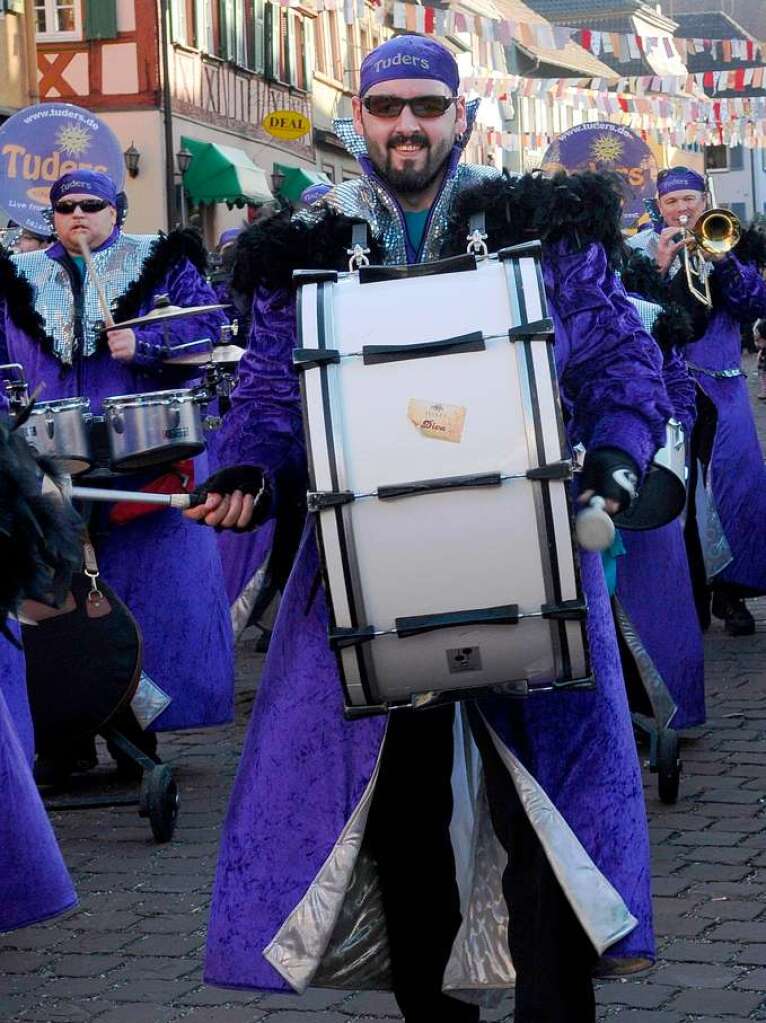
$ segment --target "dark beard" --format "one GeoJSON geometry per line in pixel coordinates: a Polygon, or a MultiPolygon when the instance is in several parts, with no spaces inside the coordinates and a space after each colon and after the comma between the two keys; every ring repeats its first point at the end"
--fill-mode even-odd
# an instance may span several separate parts
{"type": "Polygon", "coordinates": [[[383,166],[371,153],[370,157],[377,170],[399,195],[415,195],[426,190],[443,171],[452,147],[447,143],[433,151],[426,136],[416,133],[409,136],[392,136],[388,143],[385,162],[383,166]],[[395,170],[391,165],[393,147],[403,142],[414,142],[426,147],[428,155],[425,167],[419,171],[407,166],[407,160],[402,170],[395,170]]]}

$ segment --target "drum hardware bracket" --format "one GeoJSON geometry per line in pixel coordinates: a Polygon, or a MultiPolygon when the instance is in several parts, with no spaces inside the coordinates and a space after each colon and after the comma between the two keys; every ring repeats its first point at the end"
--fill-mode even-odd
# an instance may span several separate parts
{"type": "Polygon", "coordinates": [[[573,478],[573,468],[570,460],[562,460],[562,461],[551,463],[527,470],[526,476],[527,480],[538,481],[568,480],[573,478]]]}
{"type": "Polygon", "coordinates": [[[554,326],[551,318],[545,318],[537,321],[519,325],[509,328],[508,333],[509,340],[514,341],[520,340],[525,341],[544,341],[548,343],[554,343],[554,326]]]}
{"type": "Polygon", "coordinates": [[[538,240],[527,241],[516,245],[505,247],[499,250],[496,255],[499,260],[504,261],[510,259],[518,259],[527,257],[539,260],[542,258],[542,243],[538,240]]]}
{"type": "Polygon", "coordinates": [[[490,608],[468,609],[452,612],[396,618],[394,623],[396,635],[400,638],[406,638],[441,629],[470,625],[517,625],[520,619],[518,604],[509,604],[490,608]]]}
{"type": "Polygon", "coordinates": [[[358,629],[337,627],[329,629],[328,634],[329,641],[332,647],[339,650],[354,646],[373,640],[377,634],[373,626],[368,626],[358,629]]]}
{"type": "Polygon", "coordinates": [[[369,255],[370,251],[368,244],[368,224],[365,222],[356,222],[352,227],[351,248],[347,249],[347,255],[350,257],[349,262],[349,271],[354,272],[357,270],[370,265],[369,255]]]}
{"type": "Polygon", "coordinates": [[[545,604],[541,606],[541,612],[544,619],[563,621],[582,621],[586,619],[587,615],[587,603],[583,600],[571,600],[562,602],[557,604],[553,603],[545,604]]]}
{"type": "Polygon", "coordinates": [[[487,350],[483,332],[475,331],[466,334],[434,341],[400,345],[379,345],[363,346],[362,357],[365,365],[374,365],[384,363],[452,354],[459,354],[487,350]]]}
{"type": "Polygon", "coordinates": [[[316,513],[326,509],[338,507],[353,502],[356,496],[351,490],[333,492],[329,491],[323,492],[308,492],[307,497],[307,505],[309,513],[316,513]]]}
{"type": "Polygon", "coordinates": [[[293,283],[297,286],[302,286],[310,284],[337,283],[338,277],[338,272],[333,270],[294,270],[292,276],[293,283]]]}
{"type": "Polygon", "coordinates": [[[302,370],[320,367],[330,364],[340,364],[340,352],[336,350],[304,348],[297,348],[293,350],[293,364],[297,369],[302,370]]]}

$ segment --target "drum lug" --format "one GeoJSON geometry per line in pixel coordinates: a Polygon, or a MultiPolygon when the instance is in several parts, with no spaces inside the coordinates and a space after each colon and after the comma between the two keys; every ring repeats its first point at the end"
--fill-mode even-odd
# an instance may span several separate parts
{"type": "Polygon", "coordinates": [[[55,423],[53,415],[50,411],[48,411],[45,418],[46,430],[49,439],[53,439],[55,432],[55,423]]]}
{"type": "Polygon", "coordinates": [[[112,412],[110,419],[110,423],[114,432],[120,435],[124,433],[124,422],[121,416],[117,412],[112,412]]]}
{"type": "Polygon", "coordinates": [[[557,604],[551,603],[542,605],[541,608],[542,617],[546,619],[565,621],[581,621],[587,618],[587,603],[583,600],[569,600],[557,604]]]}
{"type": "Polygon", "coordinates": [[[308,492],[307,497],[307,505],[309,513],[316,513],[329,508],[339,507],[352,502],[356,499],[353,491],[340,491],[338,492],[308,492]]]}
{"type": "Polygon", "coordinates": [[[560,480],[568,480],[573,478],[573,469],[571,460],[563,460],[561,461],[547,464],[528,470],[526,474],[526,478],[533,481],[560,480]]]}
{"type": "Polygon", "coordinates": [[[365,642],[372,641],[375,637],[375,629],[371,626],[367,626],[359,629],[347,628],[332,628],[328,630],[328,636],[330,643],[333,648],[338,650],[358,645],[365,642]]]}

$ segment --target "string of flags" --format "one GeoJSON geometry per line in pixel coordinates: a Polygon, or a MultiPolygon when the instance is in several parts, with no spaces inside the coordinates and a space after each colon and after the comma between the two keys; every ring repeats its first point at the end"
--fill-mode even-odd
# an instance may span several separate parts
{"type": "Polygon", "coordinates": [[[499,98],[509,92],[515,92],[525,86],[521,83],[531,82],[530,89],[550,89],[554,85],[565,84],[571,87],[587,88],[596,91],[610,91],[638,95],[662,94],[674,96],[684,93],[691,95],[700,95],[709,89],[715,94],[726,92],[742,92],[753,89],[763,89],[766,84],[766,68],[741,68],[734,71],[701,72],[679,76],[669,75],[628,76],[619,78],[587,78],[531,79],[515,75],[500,75],[487,72],[467,77],[463,81],[464,89],[486,98],[499,98]]]}

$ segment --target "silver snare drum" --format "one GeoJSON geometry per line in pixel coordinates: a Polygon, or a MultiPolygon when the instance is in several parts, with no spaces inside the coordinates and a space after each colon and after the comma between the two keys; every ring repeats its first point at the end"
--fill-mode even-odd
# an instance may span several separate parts
{"type": "Polygon", "coordinates": [[[36,403],[22,429],[26,441],[41,454],[55,460],[60,470],[71,475],[76,475],[87,470],[93,462],[87,423],[90,400],[82,397],[72,397],[36,403]]]}
{"type": "Polygon", "coordinates": [[[173,390],[111,397],[103,401],[111,463],[114,469],[122,471],[133,471],[194,456],[203,451],[205,446],[199,400],[191,390],[173,390]]]}

